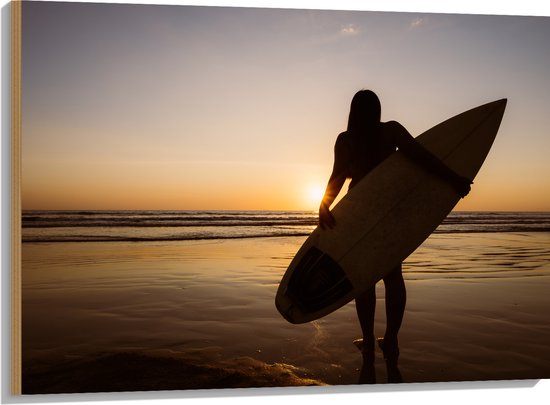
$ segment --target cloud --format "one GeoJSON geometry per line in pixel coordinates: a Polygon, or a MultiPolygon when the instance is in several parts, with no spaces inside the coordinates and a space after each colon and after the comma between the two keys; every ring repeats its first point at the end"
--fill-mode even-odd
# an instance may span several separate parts
{"type": "Polygon", "coordinates": [[[346,36],[354,36],[359,34],[359,30],[357,26],[353,24],[347,24],[349,25],[342,26],[340,30],[340,34],[346,36]]]}
{"type": "Polygon", "coordinates": [[[425,18],[417,17],[410,23],[410,28],[412,29],[416,29],[421,27],[425,25],[427,22],[425,18]]]}

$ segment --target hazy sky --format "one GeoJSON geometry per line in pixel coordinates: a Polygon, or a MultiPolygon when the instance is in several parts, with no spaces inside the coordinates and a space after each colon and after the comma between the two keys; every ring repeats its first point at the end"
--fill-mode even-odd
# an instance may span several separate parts
{"type": "Polygon", "coordinates": [[[527,17],[229,8],[180,6],[23,2],[23,209],[317,209],[319,201],[315,191],[324,188],[332,167],[334,140],[345,127],[351,97],[360,88],[372,88],[381,98],[383,120],[398,120],[415,136],[443,120],[475,106],[504,97],[509,99],[501,130],[469,196],[456,207],[465,210],[550,210],[550,73],[550,18],[527,17]]]}

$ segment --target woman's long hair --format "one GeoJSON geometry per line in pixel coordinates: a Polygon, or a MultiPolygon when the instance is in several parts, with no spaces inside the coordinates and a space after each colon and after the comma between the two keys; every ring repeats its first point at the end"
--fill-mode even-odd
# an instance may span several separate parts
{"type": "Polygon", "coordinates": [[[378,97],[372,90],[359,90],[354,96],[351,103],[347,129],[348,131],[357,133],[367,131],[378,126],[381,118],[381,105],[378,97]]]}

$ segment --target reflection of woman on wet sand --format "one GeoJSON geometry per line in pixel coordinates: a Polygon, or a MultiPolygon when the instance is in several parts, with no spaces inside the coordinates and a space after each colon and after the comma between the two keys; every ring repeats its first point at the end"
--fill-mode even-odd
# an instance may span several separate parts
{"type": "MultiPolygon", "coordinates": [[[[397,149],[399,149],[409,157],[450,182],[463,197],[470,192],[470,181],[458,175],[430,153],[420,146],[402,125],[394,121],[382,123],[380,102],[375,93],[369,90],[360,90],[353,98],[350,110],[347,130],[338,136],[335,146],[334,166],[319,211],[319,223],[322,228],[335,226],[335,221],[329,209],[343,186],[346,179],[351,178],[350,188],[354,187],[361,179],[397,149]]],[[[399,353],[397,336],[402,322],[406,301],[406,291],[400,264],[384,278],[387,325],[384,337],[377,340],[387,362],[396,366],[399,353]]],[[[374,319],[376,300],[374,286],[356,298],[356,309],[364,338],[354,342],[362,351],[365,365],[373,364],[375,343],[374,330],[374,319]]]]}

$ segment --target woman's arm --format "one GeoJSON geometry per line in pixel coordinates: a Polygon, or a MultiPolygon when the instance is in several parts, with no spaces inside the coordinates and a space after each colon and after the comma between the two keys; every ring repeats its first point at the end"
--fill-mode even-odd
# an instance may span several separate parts
{"type": "Polygon", "coordinates": [[[349,159],[347,148],[344,144],[343,136],[341,133],[336,142],[334,150],[334,163],[332,172],[327,185],[326,190],[320,205],[319,212],[319,224],[323,230],[326,227],[333,228],[335,224],[335,220],[330,211],[330,206],[331,206],[341,190],[347,177],[347,163],[349,159]]]}
{"type": "Polygon", "coordinates": [[[442,162],[441,160],[423,147],[414,138],[401,124],[395,121],[386,123],[394,135],[399,149],[409,157],[431,171],[450,183],[463,198],[469,193],[470,189],[471,180],[459,175],[442,162]]]}

